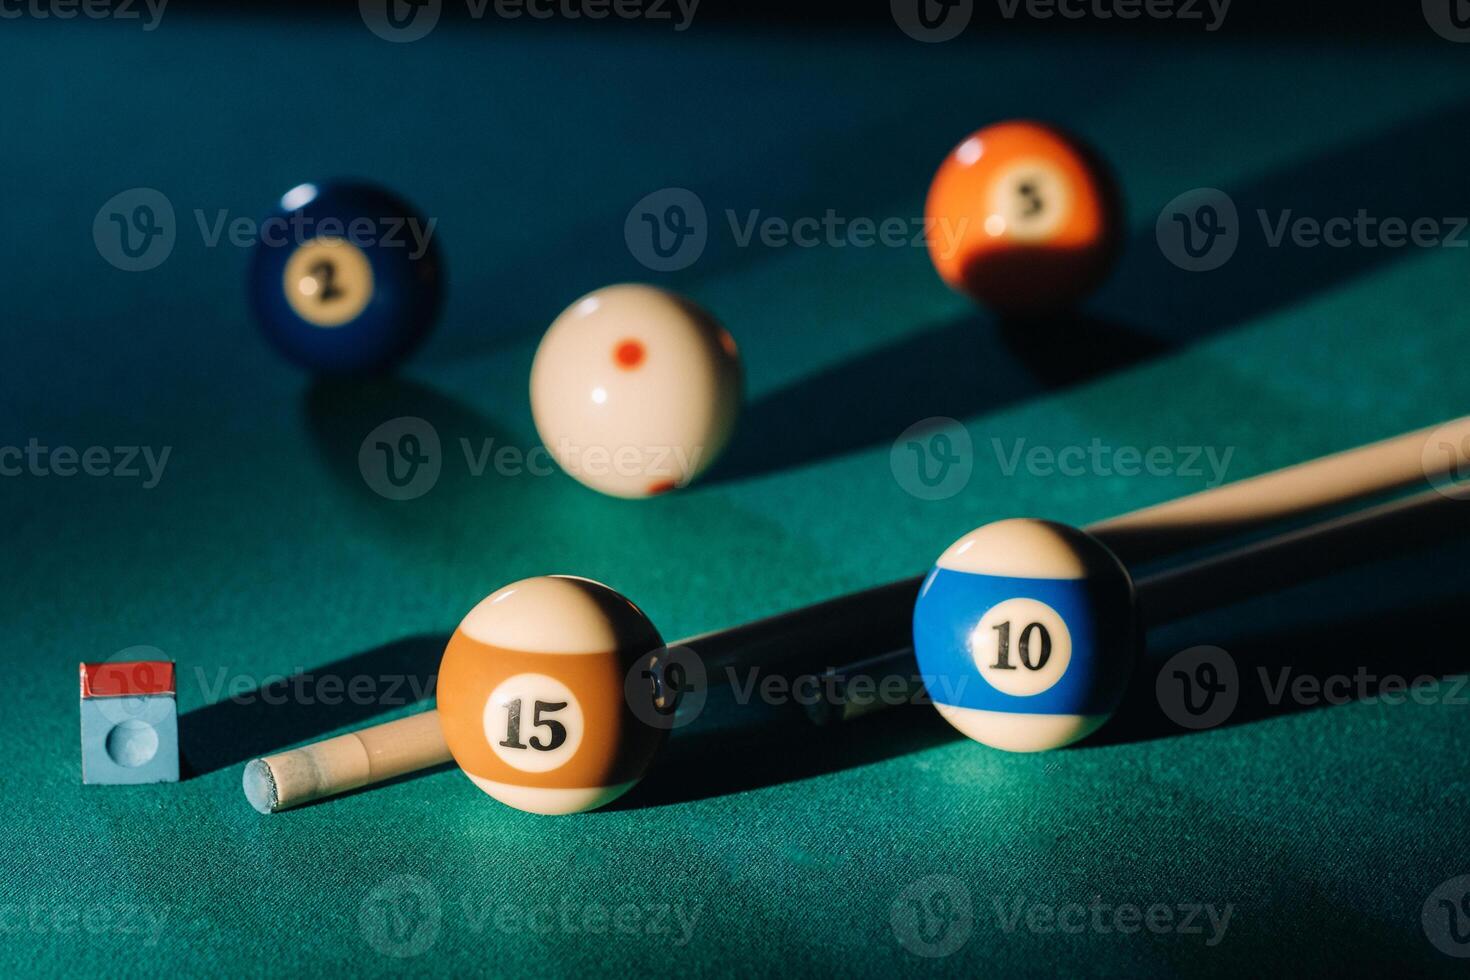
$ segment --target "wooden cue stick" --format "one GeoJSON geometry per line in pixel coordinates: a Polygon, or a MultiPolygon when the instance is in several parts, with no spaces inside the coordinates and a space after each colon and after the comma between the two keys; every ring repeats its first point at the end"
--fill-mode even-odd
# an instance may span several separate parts
{"type": "Polygon", "coordinates": [[[1088,530],[1106,543],[1127,564],[1182,551],[1256,528],[1329,508],[1409,488],[1420,482],[1457,481],[1460,467],[1467,464],[1462,448],[1470,445],[1470,415],[1436,425],[1179,498],[1095,524],[1088,530]],[[1437,435],[1450,444],[1451,453],[1426,452],[1428,440],[1437,435]]]}
{"type": "MultiPolygon", "coordinates": [[[[1271,523],[1393,491],[1420,480],[1450,476],[1459,462],[1457,453],[1446,454],[1443,462],[1425,459],[1424,442],[1437,431],[1458,447],[1470,440],[1470,415],[1455,420],[1147,507],[1086,528],[1128,563],[1159,558],[1271,523]]],[[[242,780],[247,798],[262,813],[274,812],[451,761],[434,709],[247,763],[242,780]]],[[[884,641],[883,632],[901,624],[905,633],[921,577],[915,577],[677,643],[695,649],[708,666],[708,676],[740,660],[752,665],[793,656],[822,656],[826,651],[894,649],[898,644],[884,641]]]]}
{"type": "Polygon", "coordinates": [[[453,760],[442,735],[437,710],[429,710],[249,762],[241,778],[246,798],[259,813],[270,813],[345,792],[453,760]]]}
{"type": "Polygon", "coordinates": [[[1470,508],[1466,494],[1429,491],[1315,524],[1151,576],[1136,583],[1139,608],[1150,625],[1172,622],[1204,610],[1259,595],[1290,584],[1464,534],[1470,530],[1470,508]]]}
{"type": "MultiPolygon", "coordinates": [[[[1426,466],[1424,444],[1435,432],[1459,446],[1470,441],[1470,415],[1455,420],[1160,503],[1083,528],[1107,545],[1127,566],[1177,554],[1272,524],[1391,492],[1421,481],[1451,476],[1460,457],[1451,454],[1426,466]]],[[[912,606],[923,580],[921,576],[881,586],[746,624],[698,636],[674,645],[690,647],[700,654],[710,676],[728,666],[768,663],[771,656],[818,660],[835,653],[851,663],[853,647],[893,651],[905,643],[912,606]],[[896,636],[891,625],[901,623],[903,628],[896,636]]]]}
{"type": "MultiPolygon", "coordinates": [[[[1432,490],[1337,518],[1330,519],[1144,578],[1135,583],[1138,608],[1148,627],[1156,627],[1297,583],[1470,532],[1470,493],[1463,489],[1450,493],[1432,490]]],[[[828,686],[843,691],[859,677],[866,688],[876,692],[880,683],[895,677],[905,682],[903,701],[922,692],[919,668],[912,647],[903,647],[881,656],[823,672],[828,686]]],[[[876,698],[855,701],[840,695],[833,703],[819,702],[807,707],[806,716],[818,726],[848,720],[888,707],[893,702],[876,698]]]]}

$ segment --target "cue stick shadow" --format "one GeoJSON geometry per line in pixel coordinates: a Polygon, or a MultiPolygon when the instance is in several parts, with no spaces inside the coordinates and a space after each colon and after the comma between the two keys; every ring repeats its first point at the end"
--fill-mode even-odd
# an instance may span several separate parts
{"type": "Polygon", "coordinates": [[[791,717],[774,724],[734,726],[707,731],[687,739],[673,738],[640,785],[606,809],[638,809],[679,804],[807,779],[918,752],[962,738],[928,705],[902,705],[859,720],[822,727],[791,717]]]}
{"type": "Polygon", "coordinates": [[[1227,719],[1198,732],[1173,722],[1160,704],[1162,685],[1173,685],[1171,697],[1185,695],[1186,678],[1199,679],[1185,670],[1180,677],[1168,667],[1170,656],[1147,655],[1141,661],[1116,717],[1094,736],[1079,744],[1081,749],[1188,735],[1304,712],[1330,708],[1366,698],[1401,699],[1402,704],[1414,704],[1412,695],[1402,690],[1382,688],[1384,677],[1441,680],[1441,697],[1470,700],[1470,684],[1455,694],[1452,687],[1470,671],[1470,651],[1463,643],[1465,597],[1461,595],[1406,607],[1400,606],[1369,615],[1283,631],[1246,636],[1224,647],[1236,667],[1235,704],[1227,719]],[[1347,682],[1317,688],[1306,698],[1293,697],[1290,686],[1301,678],[1313,678],[1318,685],[1330,678],[1346,678],[1347,682]],[[1167,669],[1171,676],[1159,677],[1167,669]]]}
{"type": "Polygon", "coordinates": [[[918,420],[938,416],[965,419],[1029,397],[1041,387],[1062,388],[1133,365],[1163,352],[1168,346],[1124,324],[1079,314],[996,331],[989,330],[978,315],[921,331],[858,356],[750,402],[743,409],[731,443],[701,482],[733,481],[778,472],[886,444],[918,420]]]}
{"type": "MultiPolygon", "coordinates": [[[[1328,622],[1257,631],[1238,629],[1242,603],[1168,627],[1171,641],[1180,632],[1199,635],[1201,619],[1215,638],[1191,643],[1220,642],[1233,660],[1239,681],[1234,709],[1216,728],[1247,724],[1394,692],[1381,689],[1384,677],[1450,679],[1440,687],[1446,701],[1455,696],[1450,687],[1470,671],[1470,649],[1463,644],[1465,596],[1470,590],[1470,572],[1446,577],[1444,569],[1457,569],[1455,547],[1421,549],[1398,563],[1374,563],[1252,600],[1333,617],[1328,622]],[[1348,697],[1293,698],[1288,687],[1299,677],[1353,679],[1348,697]],[[1360,595],[1373,597],[1373,610],[1348,619],[1334,613],[1360,595]]],[[[964,738],[922,702],[823,727],[810,726],[801,712],[788,707],[738,718],[738,711],[682,739],[677,732],[644,781],[612,808],[665,806],[793,782],[919,752],[964,738]]],[[[1170,719],[1160,704],[1156,680],[1178,648],[1156,649],[1160,636],[1142,655],[1115,717],[1093,736],[1063,751],[1079,751],[1207,732],[1184,728],[1170,719]]],[[[1470,702],[1469,682],[1457,696],[1470,702]]],[[[997,751],[975,744],[974,752],[997,751]]]]}
{"type": "MultiPolygon", "coordinates": [[[[1237,207],[1236,250],[1225,264],[1208,272],[1187,272],[1172,265],[1160,250],[1152,219],[1130,233],[1117,267],[1090,308],[1037,321],[1000,320],[977,311],[931,327],[797,381],[748,403],[726,454],[704,479],[708,482],[756,477],[886,444],[919,419],[943,415],[961,420],[1010,406],[1043,391],[1065,389],[1147,361],[1424,252],[1420,247],[1299,247],[1286,238],[1276,248],[1270,244],[1282,218],[1354,218],[1360,209],[1373,218],[1436,218],[1470,214],[1470,197],[1459,161],[1470,151],[1470,102],[1462,102],[1345,143],[1257,177],[1221,186],[1237,207]]],[[[1151,218],[1165,209],[1166,201],[1149,201],[1144,213],[1151,218]]],[[[1470,243],[1470,230],[1461,230],[1458,240],[1470,243]]],[[[1441,222],[1447,238],[1454,229],[1441,222]]]]}
{"type": "MultiPolygon", "coordinates": [[[[182,779],[201,776],[325,736],[339,729],[362,727],[383,714],[433,698],[439,660],[449,639],[448,633],[406,637],[290,676],[269,677],[243,693],[229,688],[219,691],[219,700],[184,714],[179,720],[182,779]],[[323,682],[330,678],[332,687],[323,690],[323,682]],[[355,679],[360,693],[352,694],[355,679]]],[[[213,681],[201,672],[201,684],[213,681]]]]}

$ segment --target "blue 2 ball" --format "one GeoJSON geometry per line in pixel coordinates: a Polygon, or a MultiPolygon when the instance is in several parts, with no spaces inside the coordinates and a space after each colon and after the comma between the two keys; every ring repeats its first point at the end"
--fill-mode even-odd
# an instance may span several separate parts
{"type": "Polygon", "coordinates": [[[1110,718],[1122,697],[1138,650],[1139,628],[1131,577],[1107,548],[1084,531],[1045,521],[1015,518],[986,525],[962,537],[941,555],[922,587],[914,610],[914,645],[921,672],[935,707],[950,724],[972,739],[1007,751],[1030,752],[1059,748],[1088,736],[1110,718]]]}
{"type": "Polygon", "coordinates": [[[264,335],[284,356],[312,372],[325,375],[371,374],[388,371],[409,356],[424,340],[434,324],[442,299],[442,268],[432,226],[392,193],[367,184],[344,182],[299,185],[285,194],[274,212],[262,220],[249,275],[251,302],[264,335]]]}

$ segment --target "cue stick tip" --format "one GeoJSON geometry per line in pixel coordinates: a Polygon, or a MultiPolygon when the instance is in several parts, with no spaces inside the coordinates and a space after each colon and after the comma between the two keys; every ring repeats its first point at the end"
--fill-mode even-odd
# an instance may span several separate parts
{"type": "Polygon", "coordinates": [[[243,789],[248,802],[260,814],[271,814],[279,809],[279,793],[274,773],[265,759],[254,759],[246,765],[242,778],[243,789]]]}

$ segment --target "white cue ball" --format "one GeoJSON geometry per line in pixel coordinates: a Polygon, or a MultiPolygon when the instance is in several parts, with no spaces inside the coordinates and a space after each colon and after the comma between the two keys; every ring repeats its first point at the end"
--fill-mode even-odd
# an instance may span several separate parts
{"type": "Polygon", "coordinates": [[[575,302],[552,323],[536,351],[530,378],[531,405],[536,428],[549,453],[570,476],[601,493],[628,498],[646,497],[687,485],[713,462],[730,437],[739,406],[742,382],[739,355],[732,337],[714,318],[688,300],[650,285],[622,284],[598,289],[575,302]]]}

